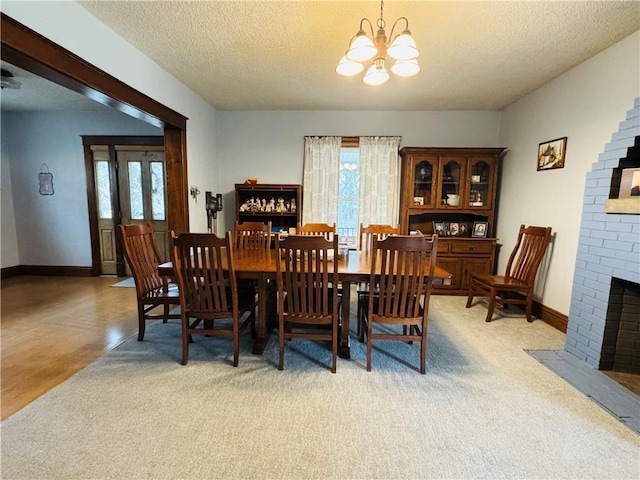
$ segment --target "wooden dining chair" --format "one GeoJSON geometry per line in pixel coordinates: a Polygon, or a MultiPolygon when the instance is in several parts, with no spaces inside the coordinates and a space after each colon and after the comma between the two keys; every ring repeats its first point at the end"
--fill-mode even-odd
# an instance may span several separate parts
{"type": "Polygon", "coordinates": [[[466,307],[471,308],[474,296],[488,297],[489,302],[487,315],[485,321],[491,322],[496,304],[506,307],[510,304],[524,305],[527,321],[532,322],[532,310],[535,278],[539,267],[549,244],[552,231],[551,227],[528,226],[521,225],[519,231],[516,244],[509,258],[504,275],[497,275],[469,273],[469,289],[466,307]]]}
{"type": "Polygon", "coordinates": [[[241,330],[248,324],[255,321],[255,296],[253,290],[238,290],[233,260],[233,244],[230,231],[222,239],[211,233],[182,233],[177,236],[172,230],[171,235],[173,244],[172,259],[179,286],[182,324],[182,364],[186,365],[188,360],[189,344],[193,342],[193,333],[207,336],[216,335],[231,335],[233,340],[233,367],[237,366],[239,361],[239,338],[241,330]],[[241,324],[240,319],[248,314],[241,324]]]}
{"type": "Polygon", "coordinates": [[[327,240],[332,241],[337,232],[335,223],[332,225],[324,223],[307,223],[303,225],[298,224],[296,232],[297,235],[311,235],[315,236],[319,235],[324,236],[327,240]]]}
{"type": "Polygon", "coordinates": [[[390,235],[400,235],[400,229],[398,225],[394,226],[386,224],[370,224],[366,227],[360,222],[359,229],[359,250],[364,251],[371,251],[373,248],[373,239],[376,238],[382,240],[390,235]]]}
{"type": "Polygon", "coordinates": [[[279,356],[278,369],[283,370],[285,340],[303,338],[315,340],[327,340],[331,342],[332,360],[331,372],[336,373],[339,320],[339,305],[337,289],[332,288],[333,283],[338,281],[338,262],[331,261],[329,251],[337,252],[338,244],[336,235],[331,242],[320,235],[314,236],[295,235],[282,239],[276,238],[276,251],[284,261],[276,263],[278,299],[279,356]]]}
{"type": "MultiPolygon", "coordinates": [[[[370,224],[365,227],[361,222],[359,226],[358,249],[361,251],[366,251],[371,252],[373,249],[373,239],[382,240],[390,235],[396,235],[400,234],[400,229],[398,225],[394,226],[386,224],[370,224]]],[[[361,297],[369,294],[369,282],[359,282],[356,287],[358,299],[357,308],[357,334],[359,338],[362,332],[359,330],[362,324],[361,320],[362,312],[362,307],[361,297]]]]}
{"type": "Polygon", "coordinates": [[[420,341],[420,373],[426,373],[426,362],[428,319],[428,314],[437,250],[437,236],[404,236],[396,235],[379,241],[374,237],[371,267],[370,284],[377,284],[378,288],[367,296],[367,305],[363,312],[361,330],[367,341],[366,369],[371,372],[373,340],[395,340],[409,342],[420,341]],[[374,329],[375,324],[386,324],[386,330],[374,329]]]}
{"type": "Polygon", "coordinates": [[[234,227],[234,248],[255,249],[269,249],[271,246],[271,236],[272,222],[270,221],[266,223],[258,222],[241,222],[236,221],[234,227]]]}
{"type": "Polygon", "coordinates": [[[176,285],[167,283],[167,279],[158,275],[157,266],[164,262],[155,239],[154,230],[150,224],[133,224],[129,225],[118,225],[125,257],[128,263],[135,282],[138,311],[138,341],[143,341],[147,321],[153,321],[162,320],[164,324],[170,319],[181,319],[181,314],[171,312],[180,305],[179,293],[176,285]]]}

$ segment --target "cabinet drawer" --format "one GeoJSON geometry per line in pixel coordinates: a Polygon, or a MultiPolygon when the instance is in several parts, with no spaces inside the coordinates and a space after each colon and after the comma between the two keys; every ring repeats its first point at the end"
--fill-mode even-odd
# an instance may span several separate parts
{"type": "Polygon", "coordinates": [[[449,253],[450,245],[449,243],[445,242],[438,242],[437,249],[437,253],[440,254],[444,254],[449,253]]]}
{"type": "Polygon", "coordinates": [[[451,253],[457,253],[464,254],[468,253],[475,254],[491,254],[493,246],[493,242],[456,242],[451,244],[451,253]]]}

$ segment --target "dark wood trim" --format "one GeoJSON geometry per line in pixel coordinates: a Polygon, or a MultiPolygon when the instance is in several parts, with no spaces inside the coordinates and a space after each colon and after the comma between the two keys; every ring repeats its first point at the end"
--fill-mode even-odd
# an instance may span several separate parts
{"type": "Polygon", "coordinates": [[[534,316],[542,320],[546,323],[564,333],[566,333],[568,324],[568,316],[561,313],[536,301],[533,302],[532,311],[534,316]]]}
{"type": "Polygon", "coordinates": [[[109,146],[114,145],[156,146],[164,146],[164,140],[163,136],[137,136],[133,135],[129,136],[91,135],[81,135],[83,145],[105,145],[109,146]]]}
{"type": "Polygon", "coordinates": [[[103,104],[161,128],[169,124],[185,130],[187,118],[138,91],[39,34],[33,31],[3,13],[1,18],[2,58],[11,63],[22,61],[25,55],[32,58],[24,68],[103,104]]]}
{"type": "MultiPolygon", "coordinates": [[[[168,224],[170,230],[189,231],[188,194],[186,143],[186,117],[134,89],[126,84],[1,12],[0,13],[0,50],[2,59],[15,65],[129,115],[164,129],[165,154],[168,158],[167,169],[168,224]]],[[[96,261],[93,257],[92,262],[94,270],[96,261]]]]}
{"type": "Polygon", "coordinates": [[[4,279],[22,275],[20,266],[11,266],[13,267],[8,267],[0,269],[0,279],[4,279]]]}
{"type": "Polygon", "coordinates": [[[84,144],[84,155],[87,190],[87,199],[92,259],[92,271],[95,276],[101,275],[101,259],[97,208],[96,195],[95,172],[92,152],[89,144],[84,144]]]}

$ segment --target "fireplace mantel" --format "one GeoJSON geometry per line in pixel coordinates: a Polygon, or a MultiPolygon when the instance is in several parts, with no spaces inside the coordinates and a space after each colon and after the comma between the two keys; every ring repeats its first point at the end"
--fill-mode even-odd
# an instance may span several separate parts
{"type": "Polygon", "coordinates": [[[632,214],[640,214],[640,197],[636,197],[634,198],[614,199],[610,199],[606,200],[605,205],[605,213],[632,214]]]}

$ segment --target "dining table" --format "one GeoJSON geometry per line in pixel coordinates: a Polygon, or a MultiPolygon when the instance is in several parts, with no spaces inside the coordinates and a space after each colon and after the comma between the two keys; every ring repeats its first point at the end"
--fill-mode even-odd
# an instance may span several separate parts
{"type": "MultiPolygon", "coordinates": [[[[265,348],[272,330],[277,324],[275,289],[269,287],[269,282],[276,282],[276,261],[281,261],[276,249],[234,249],[232,255],[235,273],[238,279],[250,279],[256,282],[257,288],[258,310],[254,342],[252,350],[252,354],[262,354],[265,348]]],[[[366,251],[350,250],[345,258],[338,258],[338,280],[342,286],[342,304],[340,324],[339,355],[343,358],[350,358],[350,308],[351,286],[360,282],[366,282],[370,281],[372,257],[376,254],[366,251]]],[[[432,284],[451,285],[451,273],[436,265],[432,280],[432,284]]],[[[159,275],[166,277],[174,277],[173,262],[165,262],[157,267],[159,275]]]]}

